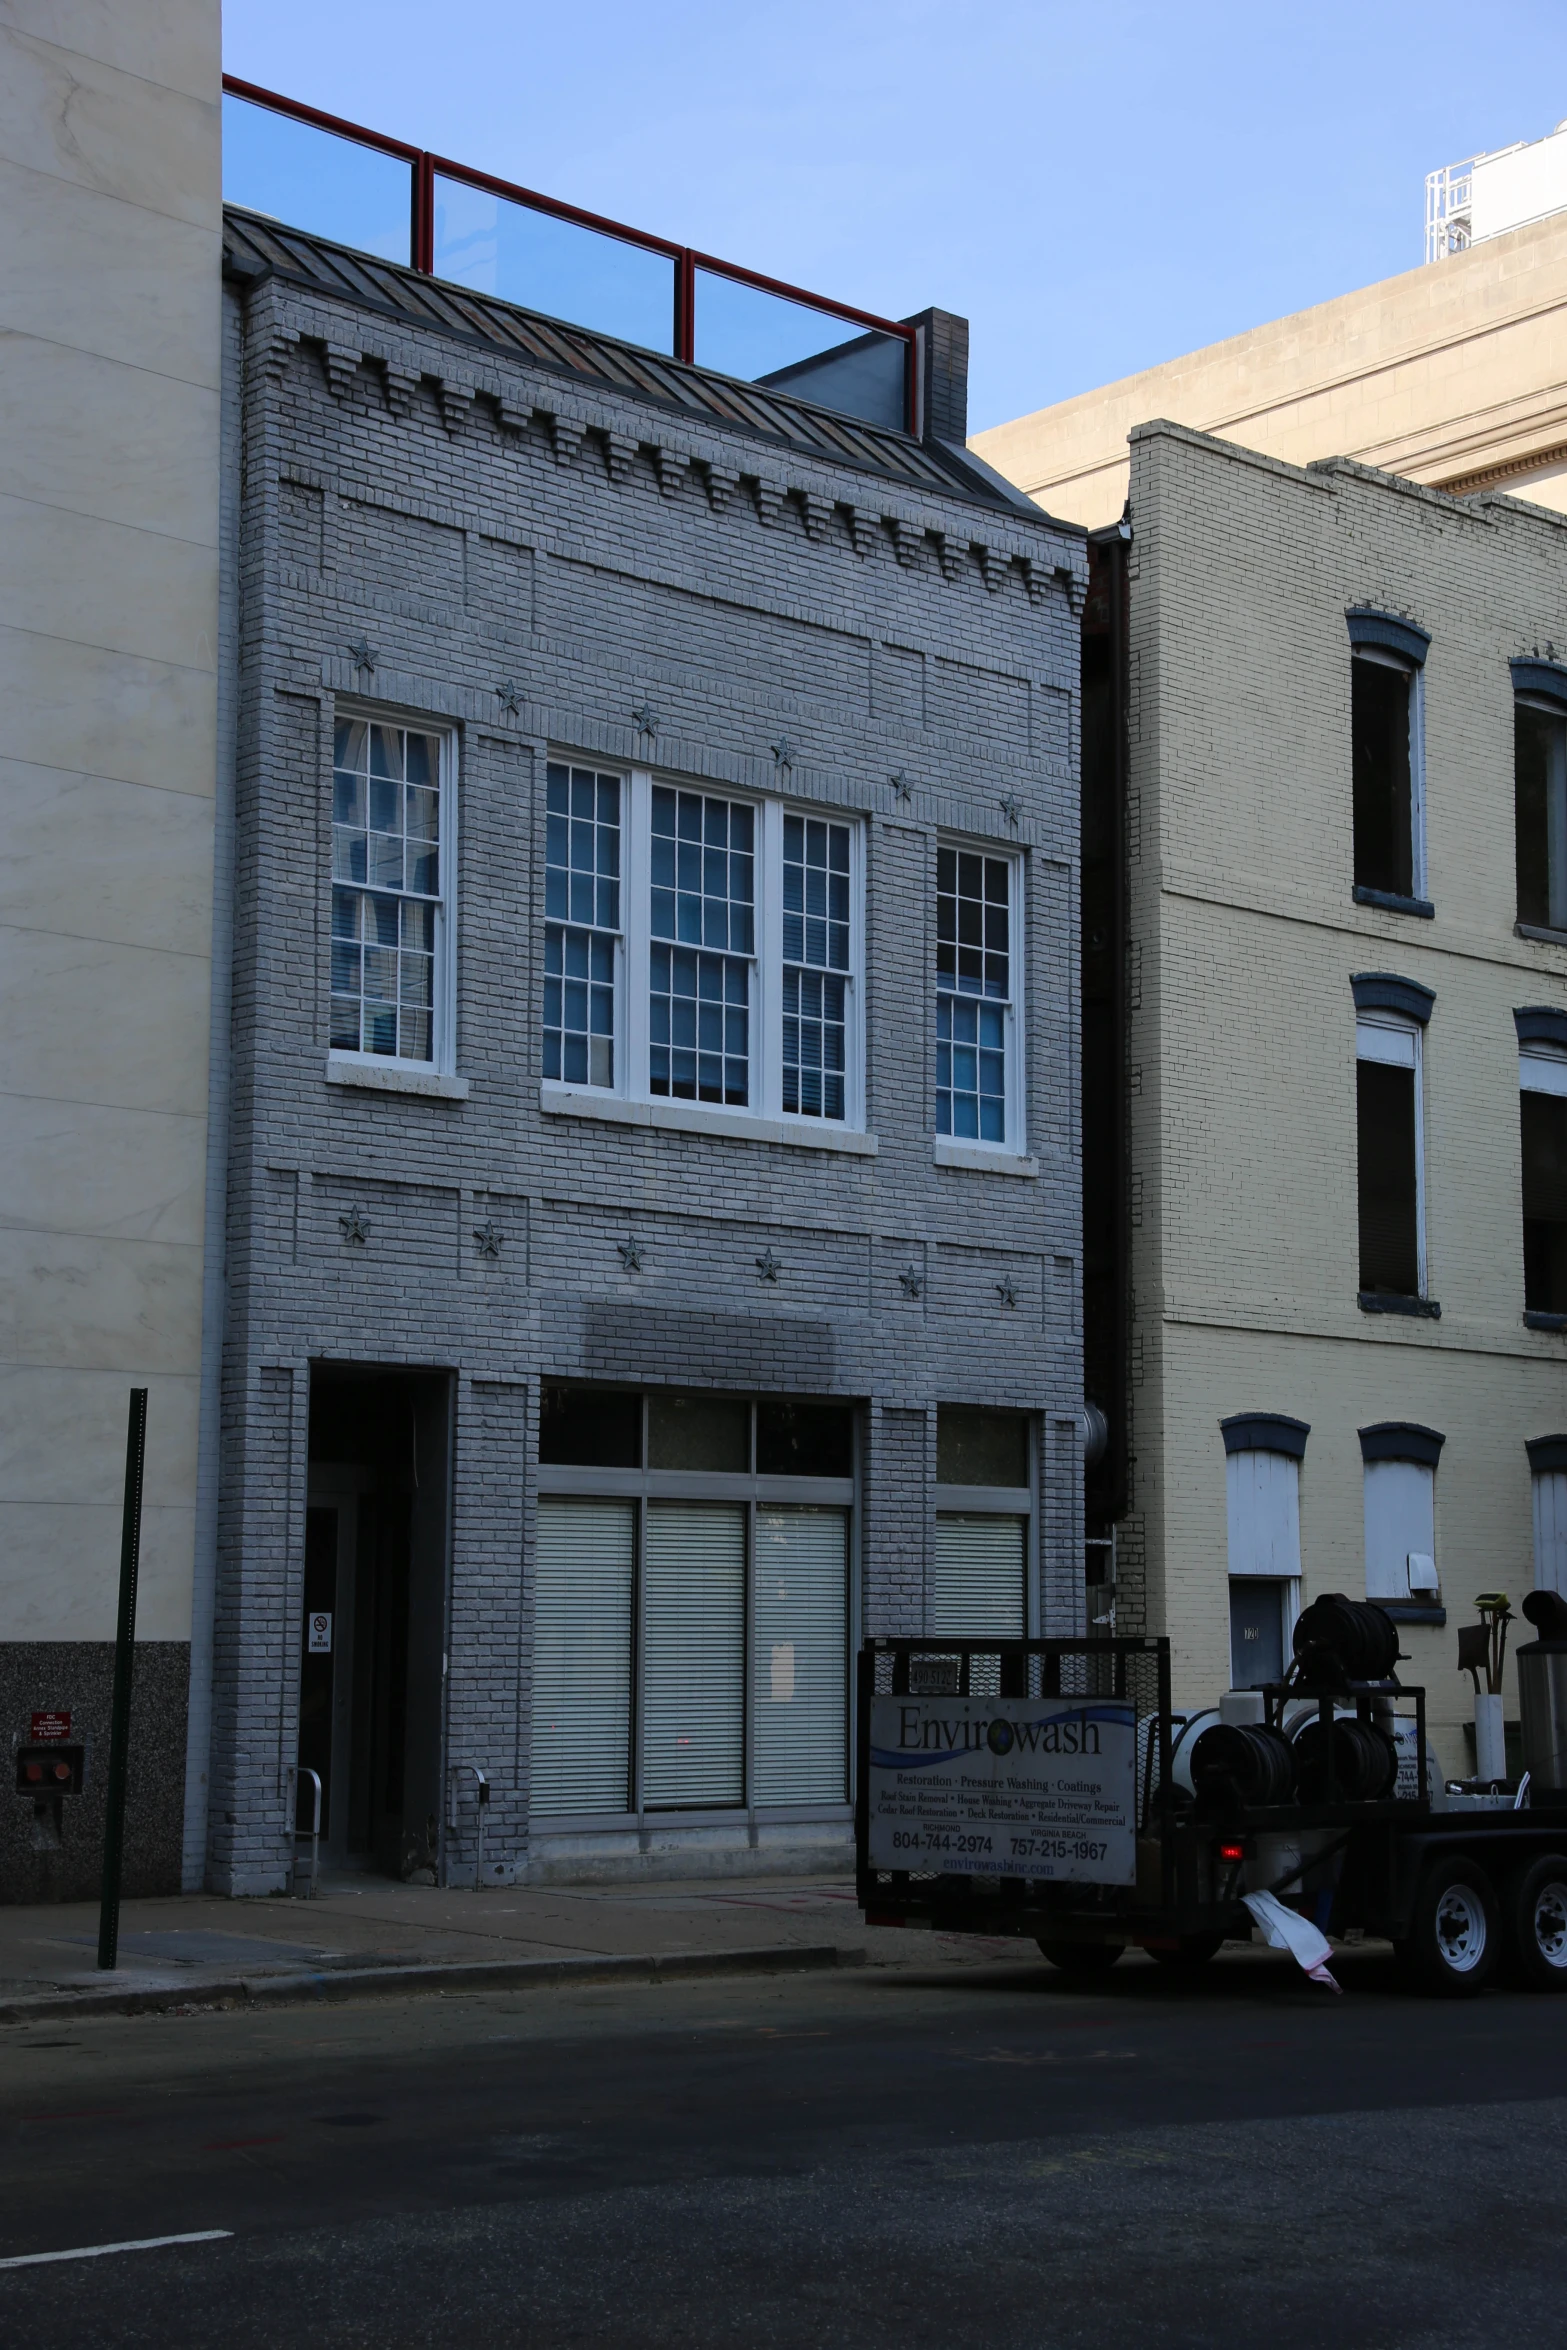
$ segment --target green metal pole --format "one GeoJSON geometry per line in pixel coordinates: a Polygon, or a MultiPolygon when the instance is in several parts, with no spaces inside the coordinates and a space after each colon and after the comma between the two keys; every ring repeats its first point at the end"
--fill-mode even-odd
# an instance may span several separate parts
{"type": "Polygon", "coordinates": [[[117,1957],[130,1720],[148,1389],[131,1390],[126,1454],[118,1617],[109,1754],[98,1952],[99,1970],[115,1970],[117,1957]]]}

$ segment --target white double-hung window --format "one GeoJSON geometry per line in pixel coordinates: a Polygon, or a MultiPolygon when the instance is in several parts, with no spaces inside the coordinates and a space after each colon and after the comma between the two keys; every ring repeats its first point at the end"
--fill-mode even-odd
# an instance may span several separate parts
{"type": "Polygon", "coordinates": [[[937,851],[936,1005],[936,1135],[994,1150],[1021,1152],[1023,1131],[1018,1011],[1021,1001],[1021,861],[1016,856],[943,845],[937,851]]]}
{"type": "Polygon", "coordinates": [[[437,1067],[449,1066],[453,1042],[451,929],[448,899],[453,860],[454,752],[450,737],[417,727],[340,714],[334,732],[329,1048],[334,1056],[437,1067]]]}
{"type": "Polygon", "coordinates": [[[547,771],[543,1073],[547,1099],[571,1093],[842,1130],[862,1127],[862,827],[856,819],[712,789],[552,762],[547,771]]]}
{"type": "Polygon", "coordinates": [[[550,765],[547,778],[544,1072],[547,1079],[612,1088],[616,1081],[616,1005],[621,907],[622,787],[620,777],[550,765]]]}

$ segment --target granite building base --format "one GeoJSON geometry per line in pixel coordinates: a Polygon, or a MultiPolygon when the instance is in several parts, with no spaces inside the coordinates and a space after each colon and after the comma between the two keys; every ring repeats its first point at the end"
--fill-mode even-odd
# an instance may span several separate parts
{"type": "MultiPolygon", "coordinates": [[[[93,1900],[100,1890],[115,1650],[112,1642],[0,1642],[0,1725],[7,1742],[4,1800],[0,1815],[0,1902],[17,1904],[93,1900]],[[85,1747],[85,1782],[81,1795],[39,1799],[16,1793],[15,1749],[29,1742],[31,1715],[37,1711],[70,1715],[72,1743],[85,1747]]],[[[135,1658],[122,1890],[127,1898],[176,1893],[180,1890],[189,1660],[186,1642],[138,1642],[135,1658]]]]}

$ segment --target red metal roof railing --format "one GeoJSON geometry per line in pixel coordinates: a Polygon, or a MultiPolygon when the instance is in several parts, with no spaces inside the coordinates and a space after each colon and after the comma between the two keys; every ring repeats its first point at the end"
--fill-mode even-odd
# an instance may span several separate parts
{"type": "MultiPolygon", "coordinates": [[[[437,181],[475,191],[505,205],[665,261],[670,265],[668,351],[681,361],[791,390],[794,373],[810,381],[798,396],[913,433],[916,429],[916,329],[620,223],[416,147],[226,74],[224,94],[405,165],[409,171],[407,263],[424,274],[454,274],[437,270],[439,227],[437,181]],[[703,358],[699,279],[705,276],[860,330],[859,342],[802,349],[798,356],[747,378],[743,366],[703,358]],[[875,352],[870,337],[894,341],[901,349],[901,398],[894,397],[891,351],[875,352]],[[889,413],[871,413],[884,403],[889,413]]],[[[757,312],[750,357],[767,342],[767,314],[757,312]]],[[[743,351],[746,328],[730,321],[731,351],[743,351]]],[[[579,317],[568,322],[614,333],[601,319],[579,317]]],[[[521,305],[548,311],[548,299],[534,299],[521,305]]],[[[652,338],[632,331],[620,337],[634,342],[652,338]]],[[[724,329],[715,312],[715,335],[721,345],[724,329]]],[[[332,241],[355,243],[352,231],[332,241]]],[[[775,337],[785,326],[779,319],[772,324],[775,337]]],[[[386,259],[405,258],[378,248],[386,259]]]]}

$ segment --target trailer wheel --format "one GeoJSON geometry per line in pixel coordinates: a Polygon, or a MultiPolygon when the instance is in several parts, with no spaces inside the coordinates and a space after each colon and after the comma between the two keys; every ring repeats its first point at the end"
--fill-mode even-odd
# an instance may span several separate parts
{"type": "Polygon", "coordinates": [[[1438,1996],[1464,1997],[1477,1995],[1491,1978],[1498,1962],[1500,1937],[1496,1898],[1486,1874],[1473,1863],[1457,1857],[1433,1864],[1415,1894],[1409,1938],[1399,1949],[1425,1989],[1438,1996]]]}
{"type": "Polygon", "coordinates": [[[1513,1949],[1526,1987],[1540,1992],[1567,1993],[1567,1855],[1547,1854],[1520,1871],[1507,1889],[1506,1918],[1513,1949]]]}
{"type": "Polygon", "coordinates": [[[1226,1937],[1220,1932],[1185,1934],[1174,1945],[1150,1946],[1150,1955],[1165,1969],[1175,1975],[1195,1975],[1212,1960],[1222,1946],[1226,1937]]]}
{"type": "Polygon", "coordinates": [[[1115,1943],[1067,1942],[1041,1939],[1037,1945],[1044,1957],[1055,1967],[1071,1978],[1084,1981],[1098,1980],[1108,1973],[1122,1956],[1125,1945],[1115,1943]]]}

